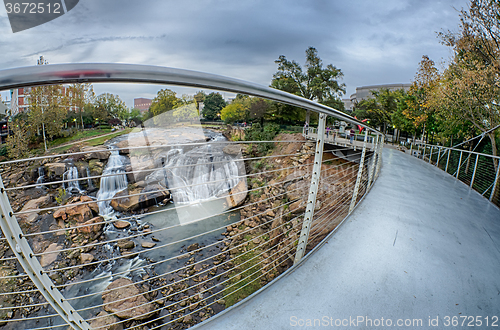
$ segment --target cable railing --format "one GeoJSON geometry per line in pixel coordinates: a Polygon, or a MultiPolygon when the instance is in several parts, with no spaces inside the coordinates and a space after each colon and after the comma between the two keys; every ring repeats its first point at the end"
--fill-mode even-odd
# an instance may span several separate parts
{"type": "Polygon", "coordinates": [[[419,144],[410,148],[410,153],[426,162],[432,164],[441,169],[475,190],[495,205],[500,206],[500,185],[499,181],[500,169],[499,163],[500,157],[469,150],[439,146],[427,144],[419,144]]]}
{"type": "Polygon", "coordinates": [[[382,135],[341,112],[283,92],[229,78],[181,70],[144,66],[81,64],[77,65],[55,65],[0,71],[0,89],[73,82],[136,82],[191,86],[246,94],[288,104],[319,113],[318,125],[295,133],[288,130],[270,141],[232,141],[214,127],[206,128],[197,120],[182,120],[169,111],[148,120],[130,132],[91,149],[82,145],[74,147],[68,152],[0,162],[0,201],[2,234],[0,238],[0,322],[9,328],[28,329],[150,329],[187,328],[205,321],[267,287],[302,262],[332,234],[368,193],[376,178],[381,165],[382,135]],[[366,131],[351,141],[326,129],[327,115],[364,127],[366,131]]]}

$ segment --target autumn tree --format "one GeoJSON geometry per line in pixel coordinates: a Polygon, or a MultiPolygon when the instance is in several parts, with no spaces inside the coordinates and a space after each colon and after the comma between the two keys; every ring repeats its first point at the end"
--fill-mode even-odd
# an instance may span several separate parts
{"type": "Polygon", "coordinates": [[[224,107],[221,111],[221,119],[225,122],[229,124],[233,124],[235,122],[240,121],[244,121],[247,116],[247,112],[244,106],[240,103],[234,102],[224,107]]]}
{"type": "Polygon", "coordinates": [[[42,135],[44,141],[45,149],[47,152],[47,144],[46,140],[52,138],[61,134],[68,111],[68,101],[64,93],[64,87],[61,85],[50,85],[31,88],[27,95],[29,102],[28,120],[30,127],[33,131],[32,135],[42,135]]]}
{"type": "Polygon", "coordinates": [[[153,100],[149,110],[152,116],[157,116],[178,106],[179,100],[176,93],[169,89],[162,89],[157,92],[157,96],[153,100]]]}
{"type": "Polygon", "coordinates": [[[92,84],[88,83],[76,83],[71,85],[67,88],[66,95],[68,99],[68,103],[71,111],[78,115],[82,130],[85,128],[84,119],[85,109],[85,105],[94,103],[96,97],[93,88],[92,84]]]}
{"type": "Polygon", "coordinates": [[[15,159],[28,158],[30,150],[28,146],[28,143],[30,139],[30,132],[32,132],[30,128],[27,120],[21,115],[17,115],[12,121],[9,125],[12,134],[7,137],[6,146],[7,144],[7,153],[10,159],[15,159]]]}

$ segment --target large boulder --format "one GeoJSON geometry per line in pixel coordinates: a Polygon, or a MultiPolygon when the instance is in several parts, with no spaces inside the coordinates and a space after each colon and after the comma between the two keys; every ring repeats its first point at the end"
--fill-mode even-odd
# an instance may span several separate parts
{"type": "Polygon", "coordinates": [[[237,144],[232,144],[228,145],[223,148],[223,152],[230,155],[241,155],[241,146],[237,144]]]}
{"type": "Polygon", "coordinates": [[[247,195],[248,189],[246,179],[241,179],[235,187],[234,186],[226,197],[226,202],[228,207],[231,208],[239,206],[243,204],[247,195]]]}
{"type": "Polygon", "coordinates": [[[102,296],[104,306],[104,310],[113,314],[122,319],[128,319],[143,320],[151,317],[154,309],[154,306],[148,301],[131,280],[123,278],[119,278],[111,283],[106,289],[102,296]]]}
{"type": "Polygon", "coordinates": [[[44,165],[45,167],[45,172],[47,173],[47,177],[55,176],[59,177],[63,177],[62,176],[66,170],[66,164],[64,163],[48,163],[44,165]]]}
{"type": "Polygon", "coordinates": [[[96,233],[100,232],[102,229],[104,225],[104,220],[101,216],[97,216],[81,224],[85,227],[80,227],[78,228],[78,232],[87,234],[96,233]]]}
{"type": "Polygon", "coordinates": [[[53,243],[49,245],[49,247],[43,252],[46,253],[41,256],[41,258],[40,263],[42,267],[46,267],[53,263],[57,258],[59,254],[59,252],[62,248],[62,246],[61,246],[56,243],[53,243]]]}
{"type": "Polygon", "coordinates": [[[129,143],[128,140],[123,140],[115,144],[115,145],[119,150],[120,148],[119,153],[125,155],[130,153],[128,147],[129,147],[129,143]]]}
{"type": "Polygon", "coordinates": [[[111,199],[110,206],[114,209],[119,212],[127,212],[135,210],[140,207],[140,196],[138,196],[141,190],[140,189],[128,190],[130,189],[125,189],[117,193],[116,193],[112,200],[111,199]]]}
{"type": "Polygon", "coordinates": [[[101,176],[105,166],[99,159],[91,159],[89,162],[89,168],[91,176],[101,176]]]}
{"type": "Polygon", "coordinates": [[[152,184],[154,185],[149,185],[143,189],[142,188],[141,194],[139,198],[140,206],[142,208],[148,207],[156,204],[170,197],[169,191],[158,184],[152,184]]]}
{"type": "Polygon", "coordinates": [[[93,215],[92,216],[92,211],[88,205],[84,204],[77,204],[72,206],[66,207],[65,211],[67,215],[70,220],[76,220],[76,222],[81,223],[91,219],[93,215]]]}
{"type": "Polygon", "coordinates": [[[81,196],[79,197],[75,197],[71,199],[69,204],[66,205],[66,207],[56,210],[53,215],[55,219],[62,218],[62,220],[67,221],[73,220],[80,224],[89,220],[99,213],[98,205],[90,197],[86,196],[81,196]],[[87,204],[82,204],[82,203],[92,202],[87,204]]]}
{"type": "Polygon", "coordinates": [[[109,150],[105,150],[103,146],[99,147],[95,147],[84,147],[81,152],[87,152],[87,153],[83,155],[83,156],[85,160],[97,159],[102,160],[106,160],[108,159],[110,155],[110,151],[109,150]]]}
{"type": "Polygon", "coordinates": [[[50,196],[43,196],[36,199],[31,200],[26,203],[22,209],[21,212],[32,211],[32,212],[24,214],[17,215],[17,217],[20,221],[24,221],[28,223],[33,223],[37,218],[39,213],[33,210],[37,210],[46,206],[50,203],[52,202],[52,196],[48,195],[50,196]]]}
{"type": "Polygon", "coordinates": [[[98,205],[93,199],[88,196],[81,196],[80,199],[81,202],[89,202],[91,203],[87,204],[92,211],[96,214],[100,213],[99,212],[99,208],[98,205]]]}
{"type": "Polygon", "coordinates": [[[120,321],[116,316],[109,314],[105,311],[101,311],[97,316],[95,319],[90,322],[90,326],[92,329],[113,330],[123,330],[123,323],[119,323],[120,321]]]}

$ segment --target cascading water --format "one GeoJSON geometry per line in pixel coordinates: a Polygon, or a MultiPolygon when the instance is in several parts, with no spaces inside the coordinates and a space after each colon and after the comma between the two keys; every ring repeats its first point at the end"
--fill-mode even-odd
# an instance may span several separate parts
{"type": "MultiPolygon", "coordinates": [[[[166,170],[168,185],[173,195],[175,203],[188,204],[196,203],[216,198],[226,193],[239,182],[239,169],[235,160],[229,155],[225,154],[220,146],[207,144],[189,150],[177,149],[173,149],[167,152],[164,168],[166,170]]],[[[151,180],[154,176],[157,180],[165,173],[157,171],[147,178],[146,181],[151,180]]]]}
{"type": "Polygon", "coordinates": [[[108,160],[108,162],[102,174],[100,182],[100,188],[97,197],[100,216],[113,216],[114,210],[110,205],[110,200],[106,200],[113,198],[116,193],[127,188],[128,182],[125,174],[124,156],[119,155],[119,151],[111,149],[111,154],[108,160]]]}
{"type": "Polygon", "coordinates": [[[90,179],[91,175],[89,167],[86,167],[87,183],[87,189],[89,190],[94,189],[94,186],[92,182],[92,179],[90,179]]]}
{"type": "Polygon", "coordinates": [[[43,183],[45,178],[44,168],[43,166],[38,168],[38,178],[36,182],[37,186],[35,187],[41,189],[45,187],[41,184],[43,183]]]}
{"type": "Polygon", "coordinates": [[[78,170],[76,166],[72,166],[63,174],[64,186],[65,190],[69,193],[81,193],[82,191],[80,188],[79,182],[77,179],[79,178],[78,174],[78,170]],[[66,181],[68,180],[75,180],[73,181],[66,181]]]}

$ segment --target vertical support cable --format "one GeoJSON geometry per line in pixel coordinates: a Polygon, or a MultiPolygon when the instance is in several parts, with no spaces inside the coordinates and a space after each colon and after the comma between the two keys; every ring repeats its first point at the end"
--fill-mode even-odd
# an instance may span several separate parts
{"type": "Polygon", "coordinates": [[[1,212],[0,219],[0,226],[4,235],[17,259],[33,283],[46,300],[69,326],[73,329],[80,330],[86,330],[90,329],[89,325],[67,301],[55,286],[47,274],[43,272],[43,269],[34,254],[27,240],[24,236],[14,215],[5,190],[1,176],[0,177],[0,208],[1,212]]]}
{"type": "Polygon", "coordinates": [[[460,154],[458,166],[456,174],[456,178],[460,177],[459,176],[460,169],[461,165],[462,155],[463,155],[463,151],[461,151],[460,154]]]}
{"type": "Polygon", "coordinates": [[[451,151],[451,149],[446,150],[448,151],[446,166],[445,171],[446,173],[448,168],[449,162],[451,151]]]}
{"type": "Polygon", "coordinates": [[[472,188],[474,181],[476,173],[476,171],[478,163],[479,154],[476,154],[476,159],[474,167],[474,169],[470,185],[471,189],[472,188]]]}
{"type": "Polygon", "coordinates": [[[363,172],[366,149],[366,144],[368,131],[366,130],[365,129],[365,134],[362,152],[361,155],[359,166],[357,177],[353,193],[349,210],[350,214],[354,208],[356,204],[357,197],[360,183],[363,172]]]}
{"type": "Polygon", "coordinates": [[[314,162],[307,204],[301,231],[294,260],[294,264],[297,264],[302,258],[304,256],[307,244],[315,207],[321,172],[321,167],[324,148],[325,130],[327,116],[324,114],[320,114],[319,117],[316,146],[314,162]]]}
{"type": "Polygon", "coordinates": [[[374,177],[378,177],[378,174],[380,169],[382,157],[382,152],[383,148],[384,138],[382,135],[379,135],[380,141],[378,148],[378,150],[376,169],[374,177]]]}
{"type": "Polygon", "coordinates": [[[493,198],[493,196],[496,190],[495,189],[498,183],[500,170],[500,160],[497,164],[497,169],[495,178],[489,200],[491,202],[493,198]]]}
{"type": "Polygon", "coordinates": [[[378,135],[374,143],[372,138],[372,143],[374,147],[372,150],[373,150],[372,159],[370,164],[369,175],[369,181],[367,187],[370,188],[373,181],[373,178],[375,165],[378,160],[378,155],[377,151],[378,145],[378,135]]]}

